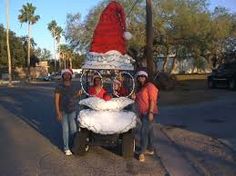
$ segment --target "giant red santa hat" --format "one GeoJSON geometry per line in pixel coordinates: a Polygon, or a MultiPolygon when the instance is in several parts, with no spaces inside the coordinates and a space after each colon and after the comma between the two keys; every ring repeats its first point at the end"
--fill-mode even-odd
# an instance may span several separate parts
{"type": "Polygon", "coordinates": [[[111,1],[103,11],[100,17],[100,19],[97,25],[93,36],[91,45],[90,52],[103,53],[113,50],[119,51],[122,55],[126,53],[126,44],[124,36],[126,29],[125,15],[123,7],[117,2],[115,1],[111,1]]]}
{"type": "Polygon", "coordinates": [[[86,58],[82,68],[87,69],[108,69],[129,70],[134,70],[133,64],[135,60],[128,55],[127,56],[126,44],[126,40],[131,39],[131,34],[128,32],[126,32],[126,19],[124,9],[121,4],[116,1],[111,1],[106,7],[101,14],[100,18],[95,29],[89,51],[86,56],[86,58]]]}

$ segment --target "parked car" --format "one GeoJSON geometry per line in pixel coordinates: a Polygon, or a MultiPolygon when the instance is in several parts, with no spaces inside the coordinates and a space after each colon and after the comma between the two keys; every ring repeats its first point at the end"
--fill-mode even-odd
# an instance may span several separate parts
{"type": "Polygon", "coordinates": [[[236,62],[233,62],[229,63],[225,63],[221,65],[216,69],[212,71],[211,75],[208,76],[208,86],[209,88],[226,87],[232,90],[235,90],[236,88],[236,62]]]}
{"type": "Polygon", "coordinates": [[[59,72],[55,72],[57,73],[52,73],[50,76],[50,80],[54,80],[54,81],[62,79],[61,78],[61,73],[59,72]]]}

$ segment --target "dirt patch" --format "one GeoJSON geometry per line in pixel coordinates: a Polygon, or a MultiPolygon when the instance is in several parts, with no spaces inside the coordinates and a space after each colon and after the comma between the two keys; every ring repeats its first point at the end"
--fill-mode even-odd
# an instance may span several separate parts
{"type": "Polygon", "coordinates": [[[170,91],[165,91],[160,90],[159,103],[159,105],[164,106],[181,105],[190,104],[194,104],[206,101],[211,101],[217,98],[219,94],[219,93],[214,90],[210,89],[207,88],[207,80],[186,80],[182,81],[178,81],[178,82],[175,89],[170,91]]]}

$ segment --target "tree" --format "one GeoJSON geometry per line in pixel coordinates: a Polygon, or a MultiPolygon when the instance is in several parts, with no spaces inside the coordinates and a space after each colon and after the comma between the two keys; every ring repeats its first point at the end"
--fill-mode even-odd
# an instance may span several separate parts
{"type": "Polygon", "coordinates": [[[75,13],[77,14],[67,14],[66,21],[65,37],[66,41],[68,41],[68,42],[73,49],[78,50],[85,50],[82,48],[88,46],[88,43],[82,41],[87,39],[86,38],[85,36],[84,38],[82,33],[84,33],[86,35],[91,34],[91,35],[93,34],[87,31],[87,33],[81,21],[81,17],[80,13],[75,13]]]}
{"type": "Polygon", "coordinates": [[[30,45],[31,37],[31,25],[35,24],[40,18],[40,16],[39,15],[35,15],[35,13],[36,7],[31,4],[33,3],[27,3],[27,4],[22,6],[22,9],[20,9],[20,16],[19,14],[18,18],[21,24],[22,23],[27,23],[28,27],[28,47],[27,60],[28,74],[28,78],[30,81],[30,49],[31,43],[30,45]]]}
{"type": "Polygon", "coordinates": [[[61,45],[60,46],[60,55],[61,63],[63,63],[64,70],[66,68],[71,68],[72,70],[72,60],[73,54],[74,54],[72,49],[70,48],[71,47],[65,44],[61,45]]]}
{"type": "Polygon", "coordinates": [[[9,24],[10,20],[9,15],[9,0],[6,0],[6,42],[7,48],[8,64],[8,70],[9,86],[12,86],[12,76],[11,57],[10,49],[9,38],[9,24]]]}
{"type": "MultiPolygon", "coordinates": [[[[9,29],[9,38],[11,59],[12,73],[15,67],[24,67],[28,64],[26,62],[27,56],[27,41],[25,44],[25,41],[21,38],[23,37],[18,37],[14,32],[9,29]]],[[[6,36],[6,29],[0,24],[0,63],[1,71],[3,67],[8,67],[8,62],[6,36]]]]}
{"type": "Polygon", "coordinates": [[[41,61],[49,60],[51,58],[51,54],[50,50],[45,49],[47,48],[40,49],[42,48],[38,48],[34,51],[34,55],[35,54],[38,59],[39,57],[40,62],[41,61]]]}
{"type": "MultiPolygon", "coordinates": [[[[52,20],[48,25],[48,29],[51,33],[54,40],[54,60],[55,58],[54,63],[55,65],[54,66],[56,70],[56,61],[58,58],[58,54],[60,51],[59,52],[60,48],[59,47],[60,43],[61,35],[63,31],[63,29],[59,26],[58,26],[56,21],[54,20],[52,20]],[[56,52],[59,51],[58,53],[56,52]]],[[[61,66],[60,62],[59,60],[59,65],[61,66]]]]}
{"type": "Polygon", "coordinates": [[[225,42],[232,36],[233,38],[233,33],[231,33],[235,30],[233,26],[233,16],[224,8],[218,7],[217,6],[212,14],[211,29],[211,31],[209,37],[209,45],[208,47],[211,54],[211,58],[215,59],[215,63],[214,65],[220,64],[223,62],[224,58],[225,46],[225,42]]]}
{"type": "Polygon", "coordinates": [[[72,47],[68,46],[70,45],[63,44],[61,45],[60,46],[60,58],[62,65],[64,69],[67,68],[81,68],[82,63],[84,59],[84,56],[79,53],[75,52],[72,47]]]}

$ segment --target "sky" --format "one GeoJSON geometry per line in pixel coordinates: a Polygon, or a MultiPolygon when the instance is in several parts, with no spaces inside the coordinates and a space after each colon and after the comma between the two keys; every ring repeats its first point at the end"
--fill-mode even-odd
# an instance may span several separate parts
{"type": "MultiPolygon", "coordinates": [[[[37,7],[35,14],[40,15],[40,19],[37,23],[33,25],[32,30],[32,34],[35,41],[40,48],[45,48],[53,52],[53,40],[51,34],[47,28],[47,26],[52,20],[56,20],[59,26],[61,26],[64,30],[66,23],[66,14],[70,13],[74,14],[78,12],[82,15],[82,19],[88,14],[89,10],[97,5],[101,0],[46,0],[10,0],[10,29],[15,32],[19,36],[23,36],[27,35],[27,26],[25,23],[21,25],[18,19],[19,11],[22,7],[22,6],[28,2],[32,4],[37,7]]],[[[209,0],[210,5],[209,8],[213,10],[215,6],[221,6],[225,7],[231,11],[229,12],[236,12],[236,0],[209,0]]],[[[0,24],[3,24],[5,26],[6,22],[5,18],[5,0],[0,0],[0,24]]]]}

